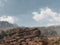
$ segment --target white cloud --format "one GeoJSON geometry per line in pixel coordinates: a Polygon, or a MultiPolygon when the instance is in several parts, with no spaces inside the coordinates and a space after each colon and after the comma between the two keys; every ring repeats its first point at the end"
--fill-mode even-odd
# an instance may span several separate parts
{"type": "Polygon", "coordinates": [[[53,25],[54,24],[55,25],[60,23],[60,13],[56,12],[55,12],[51,9],[47,7],[45,8],[41,8],[39,12],[35,12],[31,13],[33,14],[33,19],[38,22],[42,22],[43,24],[43,20],[46,24],[46,20],[48,22],[47,25],[49,24],[49,25],[53,25]],[[50,22],[51,22],[52,23],[50,23],[50,22]]]}
{"type": "Polygon", "coordinates": [[[0,21],[8,21],[10,23],[15,23],[15,18],[12,16],[0,16],[0,21]]]}

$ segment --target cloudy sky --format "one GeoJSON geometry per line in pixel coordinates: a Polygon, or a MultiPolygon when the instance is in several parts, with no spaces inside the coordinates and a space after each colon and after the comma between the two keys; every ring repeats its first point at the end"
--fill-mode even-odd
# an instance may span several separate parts
{"type": "Polygon", "coordinates": [[[60,0],[0,0],[0,21],[7,21],[11,23],[15,23],[21,26],[45,26],[56,25],[60,25],[60,0]]]}

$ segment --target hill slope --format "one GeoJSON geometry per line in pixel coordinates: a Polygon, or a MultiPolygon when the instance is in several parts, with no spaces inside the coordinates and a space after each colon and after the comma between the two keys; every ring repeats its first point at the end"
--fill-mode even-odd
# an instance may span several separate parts
{"type": "Polygon", "coordinates": [[[49,28],[57,32],[58,36],[60,36],[60,25],[55,25],[57,26],[51,26],[47,28],[49,28]]]}
{"type": "Polygon", "coordinates": [[[6,29],[16,27],[18,26],[16,24],[12,24],[6,21],[0,21],[0,29],[6,29]]]}

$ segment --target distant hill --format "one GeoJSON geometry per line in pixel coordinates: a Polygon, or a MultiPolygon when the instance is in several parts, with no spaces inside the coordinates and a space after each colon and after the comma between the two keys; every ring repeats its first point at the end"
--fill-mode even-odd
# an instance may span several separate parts
{"type": "Polygon", "coordinates": [[[44,36],[58,36],[57,31],[56,32],[52,26],[52,28],[50,27],[36,27],[41,31],[41,35],[44,36]]]}
{"type": "Polygon", "coordinates": [[[51,26],[47,27],[50,28],[52,30],[56,31],[59,37],[60,35],[60,25],[55,25],[57,26],[51,26]]]}
{"type": "Polygon", "coordinates": [[[0,29],[6,29],[11,28],[18,27],[18,25],[10,23],[6,21],[0,21],[0,29]]]}

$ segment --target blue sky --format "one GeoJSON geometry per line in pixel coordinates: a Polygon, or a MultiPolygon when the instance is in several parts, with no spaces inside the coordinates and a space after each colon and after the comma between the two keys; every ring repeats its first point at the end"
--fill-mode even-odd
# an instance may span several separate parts
{"type": "Polygon", "coordinates": [[[43,26],[56,25],[60,25],[60,20],[59,22],[60,16],[60,0],[0,0],[0,21],[7,21],[13,23],[15,23],[21,26],[43,26]],[[42,13],[41,14],[41,12],[42,12],[42,13]],[[45,13],[44,14],[44,12],[45,12],[45,13]],[[50,13],[49,14],[49,12],[50,12],[50,13]],[[49,17],[49,15],[50,15],[50,16],[49,17]]]}

